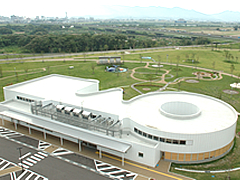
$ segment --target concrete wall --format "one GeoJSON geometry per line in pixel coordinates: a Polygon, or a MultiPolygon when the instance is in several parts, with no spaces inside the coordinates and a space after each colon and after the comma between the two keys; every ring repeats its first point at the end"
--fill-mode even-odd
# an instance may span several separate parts
{"type": "Polygon", "coordinates": [[[141,125],[133,121],[129,120],[127,120],[124,126],[128,126],[132,133],[134,133],[137,137],[146,141],[153,142],[158,142],[160,145],[159,150],[166,152],[187,153],[197,153],[213,151],[221,148],[225,146],[231,142],[234,139],[235,135],[236,123],[229,127],[223,130],[210,133],[194,134],[179,134],[175,133],[163,132],[157,129],[152,128],[141,125]],[[158,141],[151,139],[148,138],[138,134],[139,133],[134,132],[134,126],[143,132],[159,137],[177,140],[186,140],[186,145],[174,144],[167,143],[158,141]]]}
{"type": "Polygon", "coordinates": [[[16,96],[19,96],[27,98],[34,100],[43,100],[43,98],[38,97],[22,93],[17,92],[6,88],[4,88],[4,95],[5,101],[13,99],[16,99],[16,96]]]}
{"type": "Polygon", "coordinates": [[[131,160],[148,166],[155,167],[157,163],[160,159],[160,152],[157,148],[153,148],[150,146],[146,146],[143,144],[132,143],[132,149],[131,147],[125,155],[125,158],[131,160]],[[139,153],[143,153],[143,157],[141,157],[140,158],[139,153]]]}

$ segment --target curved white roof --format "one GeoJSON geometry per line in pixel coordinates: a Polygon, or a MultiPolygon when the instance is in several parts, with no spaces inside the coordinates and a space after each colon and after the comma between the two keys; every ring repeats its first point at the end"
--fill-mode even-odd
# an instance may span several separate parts
{"type": "Polygon", "coordinates": [[[137,97],[125,103],[126,112],[126,116],[136,122],[142,125],[150,127],[154,127],[159,130],[166,132],[188,134],[193,134],[206,133],[218,131],[225,129],[233,125],[237,120],[237,112],[231,106],[224,102],[215,98],[208,96],[199,94],[183,92],[162,92],[160,93],[150,93],[143,95],[137,97]]]}
{"type": "Polygon", "coordinates": [[[122,101],[122,90],[118,88],[101,91],[98,90],[98,85],[99,81],[59,75],[50,75],[29,81],[6,87],[4,88],[14,91],[46,99],[50,99],[78,106],[82,106],[104,112],[119,115],[119,119],[128,118],[142,125],[155,128],[164,132],[188,134],[208,133],[222,130],[227,128],[236,123],[238,115],[232,106],[222,101],[212,97],[204,95],[184,92],[160,92],[150,93],[138,96],[128,101],[122,101]]]}

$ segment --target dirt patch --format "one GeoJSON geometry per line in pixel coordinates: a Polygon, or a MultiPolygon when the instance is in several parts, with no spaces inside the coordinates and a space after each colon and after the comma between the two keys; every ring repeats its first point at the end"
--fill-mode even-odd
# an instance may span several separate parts
{"type": "Polygon", "coordinates": [[[196,80],[189,79],[184,82],[191,83],[200,83],[198,82],[200,81],[196,80]]]}
{"type": "Polygon", "coordinates": [[[239,94],[239,92],[234,90],[223,90],[224,93],[229,94],[233,94],[231,95],[238,94],[239,94]]]}
{"type": "Polygon", "coordinates": [[[142,90],[147,91],[151,90],[151,88],[142,88],[142,90]]]}

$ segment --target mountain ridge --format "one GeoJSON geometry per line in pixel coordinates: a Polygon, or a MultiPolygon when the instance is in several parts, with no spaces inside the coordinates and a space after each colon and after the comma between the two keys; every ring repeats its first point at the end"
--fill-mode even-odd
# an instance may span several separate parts
{"type": "Polygon", "coordinates": [[[172,19],[176,20],[182,18],[186,20],[208,21],[218,21],[235,22],[239,22],[240,20],[240,12],[236,11],[231,11],[227,10],[220,13],[214,14],[205,14],[192,9],[193,10],[188,10],[183,8],[177,7],[169,8],[158,6],[152,6],[146,7],[134,6],[134,7],[119,5],[105,5],[101,7],[98,7],[101,9],[104,14],[98,16],[113,19],[151,19],[172,19]]]}

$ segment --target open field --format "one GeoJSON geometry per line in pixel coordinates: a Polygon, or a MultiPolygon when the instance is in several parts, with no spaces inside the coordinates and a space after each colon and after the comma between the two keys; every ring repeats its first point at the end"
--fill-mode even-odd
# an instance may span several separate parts
{"type": "MultiPolygon", "coordinates": [[[[221,72],[232,73],[236,75],[240,74],[240,64],[236,57],[240,57],[240,52],[235,50],[229,52],[235,59],[231,58],[230,62],[226,62],[225,51],[223,50],[213,51],[208,48],[195,48],[191,49],[187,48],[181,48],[178,50],[169,49],[165,50],[143,51],[130,52],[132,54],[125,54],[124,57],[125,63],[121,66],[129,69],[126,73],[113,73],[105,72],[105,65],[97,65],[95,61],[89,61],[97,57],[91,57],[97,55],[88,55],[86,62],[85,62],[82,57],[64,61],[62,58],[58,61],[50,59],[38,62],[34,59],[33,62],[25,61],[21,63],[6,63],[0,64],[2,71],[2,78],[0,78],[0,101],[4,101],[2,88],[7,85],[21,82],[49,74],[60,74],[85,78],[96,79],[100,80],[100,90],[117,87],[121,87],[124,88],[124,101],[140,94],[129,86],[140,81],[132,79],[130,75],[133,69],[138,67],[136,76],[144,81],[148,81],[150,79],[145,75],[150,74],[157,75],[161,80],[161,76],[167,69],[171,72],[165,77],[170,77],[170,74],[174,76],[169,79],[164,79],[168,82],[173,81],[177,78],[182,77],[191,78],[200,81],[197,83],[190,83],[185,81],[175,84],[170,84],[166,90],[177,90],[186,91],[204,94],[216,97],[221,99],[232,105],[240,113],[240,97],[237,93],[233,95],[224,93],[223,90],[227,89],[231,89],[229,85],[234,82],[238,82],[237,78],[227,75],[223,75],[221,80],[199,79],[192,73],[200,71],[201,72],[211,72],[216,71],[221,72]],[[156,65],[160,55],[160,62],[164,65],[160,72],[157,72],[158,68],[152,68],[153,61],[150,62],[150,69],[143,68],[147,64],[145,59],[141,64],[140,56],[149,56],[156,60],[156,65]],[[185,60],[189,58],[194,60],[198,59],[198,63],[190,62],[185,60]],[[210,69],[213,70],[200,70],[199,67],[210,69]],[[234,69],[232,72],[230,66],[234,63],[234,69]],[[70,70],[69,66],[74,66],[74,68],[70,70]],[[140,74],[140,72],[145,73],[147,74],[140,74]],[[190,67],[182,67],[186,65],[190,67]],[[177,64],[179,65],[177,69],[177,64]]],[[[209,163],[197,165],[177,165],[173,164],[171,170],[178,173],[198,179],[212,179],[211,174],[205,173],[201,174],[193,173],[188,173],[174,170],[174,167],[182,167],[191,169],[208,170],[227,169],[230,167],[240,167],[240,138],[236,138],[234,149],[225,158],[209,163]]],[[[160,85],[160,87],[166,85],[152,81],[152,86],[147,82],[140,84],[146,86],[137,86],[135,87],[144,93],[158,90],[160,85]]],[[[240,171],[230,173],[232,179],[239,179],[240,171]]],[[[227,176],[225,172],[220,174],[214,174],[217,179],[223,179],[227,176]]],[[[237,132],[240,132],[240,123],[237,124],[237,132]]],[[[240,89],[233,89],[235,90],[240,93],[240,89]]]]}

